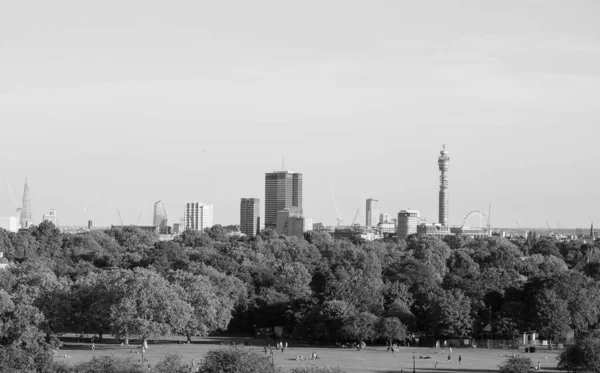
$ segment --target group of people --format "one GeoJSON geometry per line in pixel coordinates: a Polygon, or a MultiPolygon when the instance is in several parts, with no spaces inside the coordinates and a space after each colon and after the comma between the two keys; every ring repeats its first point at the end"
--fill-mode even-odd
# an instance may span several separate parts
{"type": "MultiPolygon", "coordinates": [[[[288,342],[287,342],[280,341],[276,342],[276,349],[278,350],[280,349],[283,354],[286,348],[288,348],[288,342]]],[[[273,353],[273,350],[270,344],[270,342],[268,342],[264,349],[265,356],[269,354],[269,353],[273,353]]]]}
{"type": "Polygon", "coordinates": [[[316,353],[316,352],[313,351],[309,356],[310,357],[306,358],[303,356],[298,356],[296,357],[296,361],[309,360],[315,360],[319,359],[319,358],[316,353]]]}

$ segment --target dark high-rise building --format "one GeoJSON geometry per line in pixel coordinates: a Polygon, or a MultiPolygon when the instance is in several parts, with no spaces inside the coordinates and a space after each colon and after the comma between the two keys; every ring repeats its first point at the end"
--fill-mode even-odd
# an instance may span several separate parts
{"type": "Polygon", "coordinates": [[[447,174],[450,159],[444,145],[439,157],[438,158],[438,165],[440,172],[440,179],[439,202],[439,223],[443,226],[448,226],[448,198],[447,191],[448,187],[447,174]]]}
{"type": "Polygon", "coordinates": [[[286,208],[297,207],[302,208],[302,174],[285,171],[277,171],[270,173],[266,173],[265,178],[265,228],[276,229],[277,212],[286,208]]]}
{"type": "Polygon", "coordinates": [[[260,198],[242,198],[240,206],[240,232],[248,236],[254,236],[260,232],[260,198]]]}

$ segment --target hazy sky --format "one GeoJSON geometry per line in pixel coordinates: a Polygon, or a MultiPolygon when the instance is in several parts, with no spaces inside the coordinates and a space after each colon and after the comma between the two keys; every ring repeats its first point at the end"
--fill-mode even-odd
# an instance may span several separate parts
{"type": "Polygon", "coordinates": [[[6,186],[9,181],[20,200],[25,176],[29,178],[35,222],[50,208],[57,208],[60,224],[84,224],[90,218],[97,225],[118,224],[117,207],[126,224],[151,223],[153,202],[164,200],[171,221],[180,219],[187,200],[214,204],[215,223],[238,224],[240,197],[260,197],[264,216],[264,173],[281,168],[281,156],[285,156],[285,167],[304,174],[304,210],[315,221],[335,224],[335,212],[329,186],[333,186],[346,223],[350,223],[364,196],[378,198],[383,212],[394,214],[407,207],[418,210],[431,221],[437,221],[439,175],[436,161],[443,143],[451,156],[449,175],[450,224],[460,224],[470,210],[492,208],[492,226],[536,226],[587,227],[592,219],[600,223],[599,175],[600,73],[600,1],[585,1],[347,1],[132,1],[128,0],[74,1],[3,1],[0,9],[0,145],[3,185],[0,189],[0,216],[13,215],[15,206],[6,186]]]}

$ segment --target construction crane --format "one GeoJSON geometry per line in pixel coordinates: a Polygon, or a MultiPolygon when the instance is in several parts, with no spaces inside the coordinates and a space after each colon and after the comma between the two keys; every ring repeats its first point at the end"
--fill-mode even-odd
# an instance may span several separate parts
{"type": "Polygon", "coordinates": [[[357,210],[352,223],[352,225],[353,227],[355,223],[360,211],[360,209],[357,210]]]}
{"type": "Polygon", "coordinates": [[[515,222],[518,228],[521,229],[521,227],[518,221],[516,219],[515,222]]]}
{"type": "Polygon", "coordinates": [[[17,216],[16,218],[18,223],[17,224],[20,222],[21,218],[22,207],[20,205],[15,196],[14,191],[11,185],[7,179],[7,185],[9,193],[15,205],[17,216]]]}
{"type": "Polygon", "coordinates": [[[139,217],[138,218],[136,226],[137,225],[138,227],[143,213],[140,213],[139,217]]]}
{"type": "Polygon", "coordinates": [[[121,224],[122,228],[124,225],[119,209],[117,209],[117,211],[121,224]]]}
{"type": "Polygon", "coordinates": [[[336,211],[336,215],[337,225],[338,227],[343,220],[343,214],[339,212],[338,206],[336,200],[334,190],[332,186],[330,185],[329,187],[331,192],[334,204],[334,207],[336,211]]]}
{"type": "Polygon", "coordinates": [[[547,220],[546,222],[547,227],[550,231],[552,229],[549,224],[547,220]]]}

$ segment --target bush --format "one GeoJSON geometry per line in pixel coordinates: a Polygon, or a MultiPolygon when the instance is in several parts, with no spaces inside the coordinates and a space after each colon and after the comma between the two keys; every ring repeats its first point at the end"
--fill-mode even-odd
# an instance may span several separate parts
{"type": "Polygon", "coordinates": [[[99,357],[95,357],[90,361],[79,364],[75,366],[71,369],[71,372],[76,373],[145,373],[142,365],[136,363],[130,358],[121,358],[110,356],[103,356],[99,357]]]}
{"type": "Polygon", "coordinates": [[[183,364],[181,355],[177,354],[167,354],[164,359],[157,363],[154,369],[157,373],[189,373],[190,369],[186,364],[183,364]]]}
{"type": "Polygon", "coordinates": [[[499,373],[527,373],[531,371],[532,363],[531,359],[526,357],[518,356],[510,357],[503,363],[498,367],[500,368],[499,373]]]}
{"type": "Polygon", "coordinates": [[[225,372],[230,373],[280,373],[271,365],[271,359],[256,351],[242,345],[227,345],[216,350],[209,351],[200,367],[199,373],[221,373],[225,372]]]}
{"type": "Polygon", "coordinates": [[[344,373],[346,372],[337,367],[333,368],[334,367],[327,367],[307,366],[303,366],[301,367],[297,367],[290,370],[289,373],[344,373]]]}
{"type": "Polygon", "coordinates": [[[600,365],[600,339],[592,337],[588,337],[577,341],[575,345],[569,347],[558,356],[559,362],[557,367],[562,370],[582,372],[597,372],[600,365]]]}

